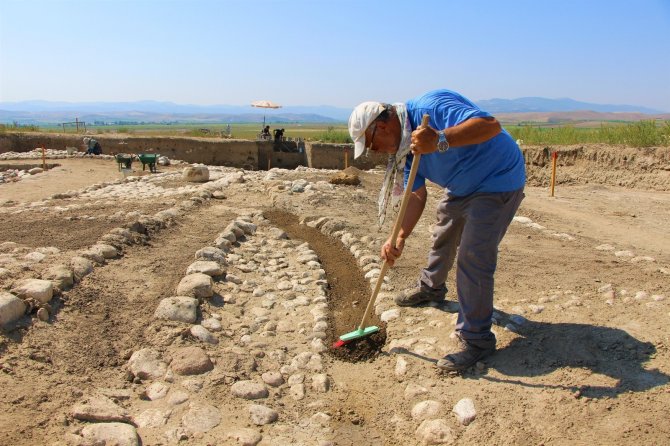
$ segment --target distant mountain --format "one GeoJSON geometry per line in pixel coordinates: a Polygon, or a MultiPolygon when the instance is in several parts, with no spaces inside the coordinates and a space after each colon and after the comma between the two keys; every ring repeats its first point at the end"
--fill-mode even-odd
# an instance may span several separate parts
{"type": "Polygon", "coordinates": [[[327,106],[289,106],[271,110],[238,105],[200,105],[178,104],[168,102],[148,101],[126,102],[87,102],[81,103],[57,102],[34,100],[36,101],[0,102],[0,122],[16,121],[22,123],[44,123],[70,121],[76,116],[83,121],[97,121],[119,120],[153,122],[162,122],[166,121],[187,122],[201,121],[208,122],[263,122],[263,115],[273,122],[314,122],[325,123],[346,121],[352,109],[327,106]]]}
{"type": "Polygon", "coordinates": [[[502,113],[550,112],[561,112],[590,111],[607,113],[622,112],[633,112],[649,114],[658,114],[664,112],[640,106],[628,105],[597,104],[577,101],[572,99],[566,98],[553,99],[538,97],[523,97],[515,99],[493,99],[477,101],[476,104],[484,110],[493,114],[502,113]]]}
{"type": "MultiPolygon", "coordinates": [[[[18,102],[0,102],[0,122],[27,124],[50,124],[73,121],[75,117],[84,122],[116,122],[120,121],[137,122],[262,122],[264,115],[268,121],[275,123],[324,123],[347,122],[352,109],[324,105],[318,106],[286,106],[279,109],[270,110],[252,107],[248,105],[197,105],[155,101],[115,102],[86,102],[78,103],[35,100],[18,102]]],[[[567,112],[632,113],[657,114],[662,112],[641,106],[596,104],[577,101],[568,98],[552,99],[537,97],[526,97],[514,99],[494,99],[477,101],[477,105],[492,114],[511,113],[544,113],[567,112]]]]}

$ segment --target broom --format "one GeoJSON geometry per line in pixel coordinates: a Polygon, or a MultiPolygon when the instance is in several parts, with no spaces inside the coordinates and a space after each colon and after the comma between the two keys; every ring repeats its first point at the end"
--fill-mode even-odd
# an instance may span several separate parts
{"type": "MultiPolygon", "coordinates": [[[[333,344],[333,348],[338,348],[350,342],[370,335],[379,331],[379,326],[371,326],[365,327],[366,321],[369,317],[386,274],[390,266],[386,259],[383,264],[372,294],[367,306],[360,324],[357,329],[351,332],[341,335],[338,340],[333,344]]],[[[413,185],[420,161],[421,154],[414,154],[409,176],[403,195],[400,208],[394,224],[392,234],[390,239],[394,244],[399,233],[412,190],[413,185]]],[[[421,128],[429,126],[429,114],[424,114],[422,119],[421,128]]]]}

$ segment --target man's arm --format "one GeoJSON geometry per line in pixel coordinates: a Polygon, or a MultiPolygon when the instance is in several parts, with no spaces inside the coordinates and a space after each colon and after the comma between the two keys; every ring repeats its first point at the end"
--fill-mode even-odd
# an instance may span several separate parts
{"type": "Polygon", "coordinates": [[[427,191],[425,185],[411,193],[409,200],[397,239],[393,241],[389,238],[382,247],[380,256],[388,262],[392,266],[397,258],[399,258],[404,247],[405,241],[409,236],[413,230],[422,214],[427,200],[427,191]]]}
{"type": "Polygon", "coordinates": [[[445,129],[444,132],[450,147],[457,147],[466,145],[477,144],[488,140],[494,137],[500,133],[502,129],[500,124],[495,117],[478,117],[476,118],[471,118],[453,127],[445,129]]]}
{"type": "MultiPolygon", "coordinates": [[[[477,117],[471,118],[455,126],[445,129],[444,132],[450,147],[456,147],[481,143],[493,138],[501,132],[502,127],[495,117],[477,117]]],[[[438,136],[438,132],[434,129],[430,127],[422,128],[420,127],[412,133],[412,150],[416,153],[426,154],[434,152],[437,148],[438,136]]]]}

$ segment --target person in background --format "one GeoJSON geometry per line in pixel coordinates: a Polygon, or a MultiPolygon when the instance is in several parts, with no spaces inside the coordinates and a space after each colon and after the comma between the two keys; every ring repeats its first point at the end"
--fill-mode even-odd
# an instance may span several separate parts
{"type": "Polygon", "coordinates": [[[388,203],[402,194],[403,186],[397,174],[403,168],[406,186],[414,153],[422,154],[406,213],[397,239],[384,242],[380,255],[391,265],[401,256],[405,243],[423,212],[427,199],[426,179],[443,188],[443,195],[437,206],[437,221],[435,225],[427,265],[421,272],[417,287],[402,292],[394,299],[398,306],[410,306],[445,301],[447,275],[456,260],[456,283],[459,311],[455,332],[457,344],[450,354],[437,361],[437,368],[446,371],[462,371],[495,352],[496,339],[491,330],[493,309],[494,275],[497,263],[498,247],[524,196],[525,164],[521,150],[495,118],[458,93],[447,90],[435,90],[404,103],[387,104],[378,102],[364,102],[355,108],[349,120],[349,132],[354,142],[356,159],[367,150],[389,154],[389,163],[379,199],[379,225],[383,223],[388,203]],[[430,126],[420,128],[423,114],[430,116],[430,126]]]}
{"type": "Polygon", "coordinates": [[[87,150],[86,150],[85,154],[90,155],[101,155],[102,153],[101,147],[100,143],[96,140],[92,138],[88,137],[84,137],[83,140],[87,150]]]}
{"type": "Polygon", "coordinates": [[[270,130],[270,126],[268,125],[264,127],[261,134],[262,139],[267,139],[269,140],[271,136],[270,130]]]}

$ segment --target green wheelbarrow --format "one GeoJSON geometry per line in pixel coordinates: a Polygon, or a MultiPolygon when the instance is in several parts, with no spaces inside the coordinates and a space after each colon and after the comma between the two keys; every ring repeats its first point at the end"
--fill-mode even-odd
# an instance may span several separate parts
{"type": "Polygon", "coordinates": [[[137,155],[137,156],[143,167],[143,172],[148,165],[150,172],[155,173],[156,171],[156,164],[161,154],[149,154],[141,153],[137,155]]]}
{"type": "Polygon", "coordinates": [[[119,172],[123,169],[131,169],[133,159],[133,155],[131,154],[116,154],[115,159],[118,164],[119,172]]]}

